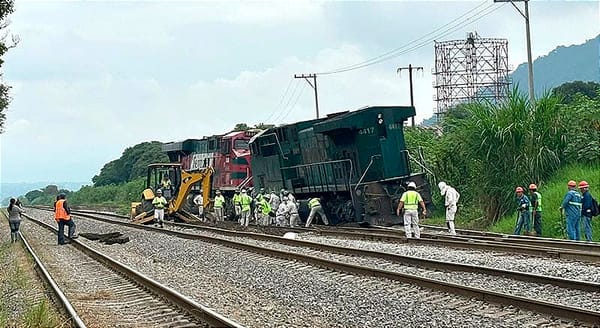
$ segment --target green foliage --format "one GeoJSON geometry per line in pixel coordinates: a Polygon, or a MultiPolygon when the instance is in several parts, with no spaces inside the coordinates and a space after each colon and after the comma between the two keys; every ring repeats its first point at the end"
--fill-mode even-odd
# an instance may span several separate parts
{"type": "MultiPolygon", "coordinates": [[[[0,29],[2,36],[0,40],[0,68],[5,61],[1,58],[7,51],[18,43],[18,39],[13,36],[12,45],[9,45],[6,40],[7,34],[5,30],[9,23],[7,19],[10,14],[14,12],[14,0],[4,0],[0,2],[0,29]]],[[[11,100],[9,92],[11,87],[3,83],[0,83],[0,133],[2,133],[6,118],[6,112],[5,112],[9,105],[11,100]]],[[[0,78],[3,76],[0,73],[0,78]]]]}
{"type": "Polygon", "coordinates": [[[592,81],[588,82],[578,81],[571,82],[565,83],[557,87],[552,90],[552,94],[562,99],[562,103],[569,104],[575,103],[579,101],[579,97],[583,96],[589,99],[596,99],[600,98],[600,84],[592,81]]]}
{"type": "Polygon", "coordinates": [[[237,123],[233,129],[233,131],[246,131],[251,129],[252,128],[245,123],[237,123]]]}
{"type": "Polygon", "coordinates": [[[58,320],[54,314],[50,310],[50,308],[46,300],[42,300],[42,301],[28,309],[24,316],[24,327],[30,328],[47,327],[56,327],[60,324],[58,320]]]}
{"type": "MultiPolygon", "coordinates": [[[[590,191],[596,199],[600,199],[600,168],[598,165],[580,164],[571,164],[559,169],[549,181],[538,186],[543,198],[542,227],[542,233],[543,237],[559,238],[565,238],[566,234],[564,231],[565,224],[564,219],[560,217],[560,213],[558,209],[567,191],[567,182],[570,180],[580,181],[585,179],[590,185],[590,191]]],[[[491,227],[491,231],[505,233],[513,233],[516,221],[516,213],[511,213],[506,215],[491,227]]],[[[593,233],[593,239],[597,241],[600,240],[600,221],[596,219],[592,219],[593,233]]]]}
{"type": "Polygon", "coordinates": [[[571,113],[569,121],[570,128],[566,135],[567,140],[569,140],[565,154],[570,162],[595,163],[600,163],[600,91],[595,99],[591,99],[586,96],[579,94],[575,96],[570,104],[564,106],[566,111],[571,113]]]}
{"type": "Polygon", "coordinates": [[[114,208],[118,208],[120,212],[127,213],[131,202],[137,200],[141,197],[141,193],[145,187],[145,177],[141,177],[129,182],[118,185],[114,184],[96,187],[90,186],[84,186],[78,191],[71,194],[68,202],[73,206],[79,205],[92,206],[90,205],[102,206],[114,208]]]}
{"type": "Polygon", "coordinates": [[[140,177],[146,176],[148,164],[163,162],[169,162],[167,155],[161,151],[162,143],[155,141],[151,142],[146,142],[127,148],[119,159],[110,162],[104,165],[99,174],[91,178],[95,186],[104,186],[114,184],[116,185],[128,182],[140,177]]]}

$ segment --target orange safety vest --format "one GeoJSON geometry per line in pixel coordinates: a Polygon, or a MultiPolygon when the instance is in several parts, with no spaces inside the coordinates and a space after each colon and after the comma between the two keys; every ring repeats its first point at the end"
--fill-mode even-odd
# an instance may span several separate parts
{"type": "Polygon", "coordinates": [[[55,220],[58,221],[61,219],[66,220],[70,220],[70,216],[65,209],[63,205],[65,201],[66,200],[62,199],[55,202],[55,220]]]}

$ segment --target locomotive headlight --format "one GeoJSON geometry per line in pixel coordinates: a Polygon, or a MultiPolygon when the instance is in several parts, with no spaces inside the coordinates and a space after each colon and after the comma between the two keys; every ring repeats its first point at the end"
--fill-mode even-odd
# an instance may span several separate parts
{"type": "Polygon", "coordinates": [[[380,114],[378,114],[377,119],[377,123],[380,125],[382,125],[384,122],[383,116],[380,112],[380,114]]]}

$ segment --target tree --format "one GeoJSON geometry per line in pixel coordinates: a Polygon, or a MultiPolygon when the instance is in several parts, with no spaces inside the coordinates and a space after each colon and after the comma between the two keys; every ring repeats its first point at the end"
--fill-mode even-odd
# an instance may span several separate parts
{"type": "Polygon", "coordinates": [[[600,99],[600,84],[595,82],[573,81],[575,82],[571,82],[565,83],[557,87],[552,90],[552,94],[561,98],[563,103],[568,104],[573,103],[576,99],[576,95],[580,94],[589,98],[590,99],[600,99]]]}
{"type": "Polygon", "coordinates": [[[252,128],[245,123],[237,123],[233,129],[233,131],[246,131],[251,129],[252,128]]]}
{"type": "Polygon", "coordinates": [[[104,165],[99,174],[93,177],[92,181],[95,187],[114,184],[116,185],[128,182],[146,175],[148,165],[153,163],[164,162],[170,162],[167,156],[161,149],[163,143],[156,141],[146,142],[125,149],[121,157],[104,165]]]}
{"type": "Polygon", "coordinates": [[[273,124],[260,123],[254,126],[255,129],[259,129],[264,130],[275,127],[275,125],[273,124]]]}
{"type": "MultiPolygon", "coordinates": [[[[2,58],[7,51],[18,43],[18,37],[14,36],[12,38],[12,43],[7,43],[6,39],[8,35],[5,31],[10,22],[6,19],[14,10],[14,0],[0,0],[0,30],[3,36],[0,40],[0,68],[4,62],[2,58]]],[[[4,126],[6,118],[6,114],[5,112],[11,100],[9,93],[11,87],[3,83],[0,83],[0,133],[4,132],[4,126]]],[[[0,73],[0,78],[3,76],[0,73]]]]}

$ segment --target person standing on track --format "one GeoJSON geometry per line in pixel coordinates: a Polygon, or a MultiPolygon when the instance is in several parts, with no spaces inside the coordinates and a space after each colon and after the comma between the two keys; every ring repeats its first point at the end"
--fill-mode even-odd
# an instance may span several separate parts
{"type": "Polygon", "coordinates": [[[438,184],[442,196],[444,196],[446,213],[446,222],[448,229],[449,235],[456,235],[455,227],[454,223],[455,215],[457,211],[457,203],[461,195],[456,191],[456,189],[448,185],[443,181],[438,184]]]}
{"type": "Polygon", "coordinates": [[[568,191],[565,196],[559,209],[562,217],[563,213],[563,209],[566,214],[566,228],[569,240],[580,240],[580,230],[579,225],[580,225],[582,205],[581,196],[575,189],[577,185],[573,179],[568,182],[568,191]]]}
{"type": "Polygon", "coordinates": [[[241,197],[240,190],[241,189],[237,188],[232,199],[232,202],[234,206],[234,210],[236,218],[239,221],[237,222],[241,222],[241,197]]]}
{"type": "Polygon", "coordinates": [[[164,210],[168,203],[166,199],[162,196],[162,191],[163,190],[159,189],[156,191],[156,195],[152,203],[154,207],[154,218],[160,226],[161,228],[165,226],[163,224],[164,218],[164,210]]]}
{"type": "Polygon", "coordinates": [[[579,189],[581,193],[582,197],[582,208],[581,215],[584,225],[584,232],[586,241],[592,241],[592,197],[589,191],[589,184],[585,181],[581,181],[579,184],[579,189]]]}
{"type": "Polygon", "coordinates": [[[518,216],[517,221],[514,233],[514,235],[520,235],[523,227],[525,228],[525,231],[530,232],[530,220],[529,213],[530,201],[528,197],[524,193],[524,189],[521,187],[517,187],[515,190],[517,197],[518,208],[517,206],[518,216]]]}
{"type": "Polygon", "coordinates": [[[396,213],[399,217],[404,209],[403,219],[406,238],[411,238],[413,233],[415,238],[420,238],[419,220],[418,207],[421,206],[424,215],[426,215],[427,211],[423,200],[420,194],[416,190],[416,183],[411,181],[407,186],[408,190],[402,194],[396,213]]]}
{"type": "Polygon", "coordinates": [[[215,222],[220,222],[224,221],[224,217],[223,210],[224,212],[225,199],[220,190],[217,190],[214,202],[215,222]]]}
{"type": "Polygon", "coordinates": [[[76,238],[75,233],[76,226],[71,216],[71,210],[67,203],[66,199],[66,195],[61,193],[57,197],[57,199],[53,206],[55,214],[55,219],[58,224],[58,244],[63,245],[66,243],[64,237],[65,224],[68,226],[68,238],[72,239],[76,238]]]}
{"type": "Polygon", "coordinates": [[[205,221],[204,216],[204,208],[203,204],[204,200],[203,195],[204,194],[200,193],[196,195],[193,200],[194,204],[197,206],[198,210],[198,217],[201,222],[203,222],[205,221]]]}
{"type": "Polygon", "coordinates": [[[537,190],[537,184],[529,184],[530,198],[530,204],[531,202],[530,210],[530,214],[533,219],[533,227],[536,233],[537,238],[542,236],[542,196],[537,190]]]}
{"type": "Polygon", "coordinates": [[[299,219],[298,208],[296,202],[289,199],[288,197],[284,196],[283,199],[286,204],[289,217],[289,226],[292,227],[296,227],[294,226],[301,224],[299,223],[299,219]]]}
{"type": "Polygon", "coordinates": [[[11,244],[18,241],[20,222],[21,224],[21,215],[24,211],[21,206],[20,201],[13,198],[10,198],[9,205],[7,209],[9,215],[8,219],[11,233],[11,244]]]}
{"type": "Polygon", "coordinates": [[[252,199],[247,193],[246,189],[242,189],[241,192],[240,199],[241,209],[241,213],[240,222],[241,226],[248,227],[251,215],[251,207],[252,199]]]}

